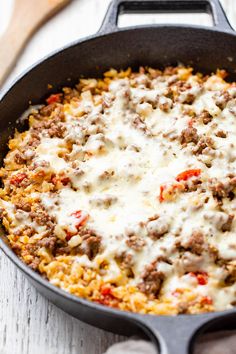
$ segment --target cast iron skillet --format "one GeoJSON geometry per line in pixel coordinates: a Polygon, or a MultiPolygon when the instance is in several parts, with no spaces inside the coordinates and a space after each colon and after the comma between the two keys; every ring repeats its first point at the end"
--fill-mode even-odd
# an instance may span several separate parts
{"type": "MultiPolygon", "coordinates": [[[[119,68],[126,68],[131,65],[134,69],[141,65],[149,65],[153,67],[161,67],[179,62],[192,65],[198,70],[206,72],[215,71],[218,67],[227,69],[232,79],[236,79],[235,67],[236,55],[236,35],[230,26],[218,0],[160,0],[150,1],[118,0],[112,2],[99,33],[94,36],[79,41],[50,56],[26,72],[9,88],[1,94],[0,103],[0,130],[1,134],[0,151],[1,161],[6,152],[6,143],[16,127],[21,130],[23,128],[15,121],[28,106],[29,102],[36,104],[43,101],[49,93],[58,91],[62,86],[75,84],[80,76],[91,77],[101,76],[103,72],[112,67],[119,68]],[[122,30],[117,28],[117,19],[120,12],[125,11],[138,11],[143,12],[164,11],[199,12],[199,10],[208,12],[212,15],[214,27],[175,25],[152,25],[128,28],[122,30]],[[48,83],[53,84],[53,89],[48,89],[48,83]]],[[[53,286],[25,265],[13,252],[8,245],[3,229],[1,230],[0,245],[5,253],[36,287],[39,291],[60,308],[83,321],[106,330],[126,335],[137,334],[144,334],[153,341],[162,354],[186,354],[193,351],[193,341],[201,332],[206,330],[231,329],[236,327],[236,309],[221,312],[198,315],[161,316],[134,314],[113,309],[75,297],[53,286]]]]}

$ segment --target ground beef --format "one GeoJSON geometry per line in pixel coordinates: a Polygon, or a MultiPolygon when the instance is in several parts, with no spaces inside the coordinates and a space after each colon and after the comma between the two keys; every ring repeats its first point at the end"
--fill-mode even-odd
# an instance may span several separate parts
{"type": "Polygon", "coordinates": [[[38,257],[34,257],[33,261],[28,264],[29,267],[35,271],[38,269],[40,262],[40,258],[38,257]]]}
{"type": "Polygon", "coordinates": [[[30,212],[31,210],[31,204],[28,202],[26,202],[22,199],[19,200],[19,201],[15,203],[15,207],[18,209],[20,209],[26,212],[30,212]]]}
{"type": "Polygon", "coordinates": [[[23,231],[22,229],[22,234],[29,237],[33,236],[35,234],[35,230],[30,226],[24,226],[23,231]]]}
{"type": "Polygon", "coordinates": [[[48,227],[48,228],[52,228],[54,223],[54,218],[50,216],[49,215],[46,211],[40,208],[38,208],[33,211],[30,212],[30,216],[34,221],[40,225],[44,226],[44,225],[48,227]]]}
{"type": "Polygon", "coordinates": [[[193,231],[189,239],[185,242],[181,244],[184,248],[188,249],[193,253],[199,255],[203,252],[204,248],[204,237],[203,233],[199,230],[194,230],[196,231],[193,231]]]}
{"type": "Polygon", "coordinates": [[[63,115],[63,106],[59,103],[55,102],[41,108],[39,113],[38,118],[50,117],[52,113],[56,111],[58,115],[58,116],[63,115]]]}
{"type": "Polygon", "coordinates": [[[82,254],[86,254],[87,255],[89,259],[93,259],[99,252],[101,248],[101,236],[97,235],[94,231],[90,230],[81,230],[80,235],[82,239],[82,243],[79,247],[78,249],[82,254]]]}
{"type": "Polygon", "coordinates": [[[46,237],[41,240],[38,241],[38,245],[39,247],[43,247],[47,248],[50,252],[53,252],[55,250],[57,241],[57,237],[53,235],[52,236],[46,237]]]}
{"type": "Polygon", "coordinates": [[[185,190],[187,192],[191,192],[195,191],[199,189],[200,186],[201,188],[202,182],[202,181],[200,177],[195,177],[197,178],[192,178],[184,182],[185,190]]]}
{"type": "Polygon", "coordinates": [[[144,132],[145,133],[147,133],[148,129],[147,131],[147,127],[143,120],[142,120],[140,116],[137,115],[137,117],[136,115],[132,121],[132,124],[135,128],[140,130],[144,132]]]}
{"type": "MultiPolygon", "coordinates": [[[[62,243],[60,244],[58,239],[58,243],[57,246],[55,250],[55,256],[66,255],[71,254],[72,251],[71,247],[66,243],[62,243]]],[[[78,251],[78,249],[76,249],[77,253],[78,251]]],[[[74,248],[73,252],[75,250],[75,249],[74,248]]]]}
{"type": "MultiPolygon", "coordinates": [[[[226,270],[228,274],[225,280],[225,282],[227,285],[231,285],[235,284],[236,280],[236,261],[234,260],[230,262],[226,265],[226,270]]],[[[235,305],[233,306],[236,306],[236,302],[235,300],[235,305]]]]}
{"type": "Polygon", "coordinates": [[[162,111],[166,112],[166,113],[170,111],[170,110],[173,106],[173,101],[171,99],[164,96],[160,96],[162,97],[159,97],[158,102],[158,106],[162,111]]]}
{"type": "Polygon", "coordinates": [[[61,123],[59,118],[57,116],[56,118],[48,120],[41,121],[37,124],[35,124],[34,129],[37,132],[42,132],[42,130],[46,130],[45,131],[50,138],[56,137],[59,138],[63,138],[66,130],[66,127],[61,123]]]}
{"type": "Polygon", "coordinates": [[[155,240],[159,238],[169,231],[169,222],[167,218],[163,216],[162,216],[160,217],[159,217],[154,220],[150,220],[147,224],[147,226],[148,236],[155,240]]]}
{"type": "Polygon", "coordinates": [[[127,246],[131,248],[136,251],[140,251],[146,243],[145,240],[135,235],[131,235],[126,241],[127,246]]]}
{"type": "MultiPolygon", "coordinates": [[[[40,138],[38,132],[34,131],[34,128],[32,128],[30,132],[30,137],[29,141],[27,145],[30,147],[28,148],[36,148],[40,143],[40,138]]],[[[24,147],[27,148],[27,147],[28,146],[24,147]]]]}
{"type": "Polygon", "coordinates": [[[234,176],[228,178],[224,181],[220,181],[216,178],[209,179],[209,188],[212,192],[213,196],[219,201],[221,201],[223,197],[224,198],[228,198],[227,197],[231,199],[234,198],[234,192],[233,192],[236,186],[236,177],[234,176]]]}
{"type": "Polygon", "coordinates": [[[42,160],[40,161],[36,161],[32,163],[29,167],[29,170],[34,171],[37,169],[41,168],[42,171],[43,169],[43,171],[48,168],[50,167],[50,163],[48,161],[42,160]]]}
{"type": "Polygon", "coordinates": [[[196,144],[198,142],[199,138],[198,134],[197,133],[197,129],[192,127],[190,127],[183,130],[182,131],[180,137],[180,142],[182,145],[186,144],[191,143],[191,142],[196,144]]]}
{"type": "Polygon", "coordinates": [[[139,290],[153,297],[157,297],[160,291],[164,278],[164,274],[161,272],[157,270],[157,264],[158,263],[154,262],[147,266],[146,266],[144,271],[141,277],[142,277],[142,281],[138,286],[139,290]]]}
{"type": "Polygon", "coordinates": [[[208,137],[201,137],[197,144],[197,146],[193,149],[193,153],[197,155],[206,153],[207,152],[210,147],[210,149],[214,148],[214,142],[212,138],[208,137]]]}
{"type": "Polygon", "coordinates": [[[26,162],[26,160],[22,154],[23,153],[17,152],[14,157],[14,160],[17,164],[22,165],[26,162]]]}
{"type": "Polygon", "coordinates": [[[214,211],[216,212],[211,211],[213,212],[207,212],[204,214],[204,218],[209,221],[214,225],[217,230],[225,232],[226,231],[230,231],[234,217],[234,215],[228,215],[227,213],[219,211],[219,212],[214,211]]]}
{"type": "Polygon", "coordinates": [[[222,110],[226,107],[227,103],[233,98],[229,93],[228,91],[224,91],[222,92],[221,93],[221,94],[217,96],[215,102],[216,106],[220,108],[222,110]]]}
{"type": "Polygon", "coordinates": [[[66,130],[65,125],[64,127],[62,123],[53,123],[55,124],[51,124],[51,126],[48,130],[48,133],[51,138],[55,137],[59,138],[63,138],[64,136],[64,134],[66,130]]]}
{"type": "Polygon", "coordinates": [[[222,225],[221,229],[223,232],[228,231],[232,230],[231,229],[232,224],[234,217],[234,215],[230,214],[232,215],[228,215],[227,221],[222,225]]]}
{"type": "Polygon", "coordinates": [[[126,252],[122,252],[122,253],[115,256],[116,261],[118,262],[122,270],[123,269],[130,269],[134,264],[133,256],[130,254],[126,252]]]}
{"type": "Polygon", "coordinates": [[[215,136],[222,138],[226,138],[227,137],[227,133],[225,131],[221,130],[220,130],[214,134],[217,135],[215,136]]]}
{"type": "Polygon", "coordinates": [[[205,125],[212,121],[213,117],[207,110],[203,110],[201,113],[196,116],[196,119],[203,122],[204,125],[205,123],[205,125]]]}
{"type": "Polygon", "coordinates": [[[178,314],[184,314],[188,313],[188,310],[190,305],[188,301],[182,301],[177,304],[178,314]]]}

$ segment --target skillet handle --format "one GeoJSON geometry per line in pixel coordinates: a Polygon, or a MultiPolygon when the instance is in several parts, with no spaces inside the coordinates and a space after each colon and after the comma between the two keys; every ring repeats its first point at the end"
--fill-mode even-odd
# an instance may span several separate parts
{"type": "Polygon", "coordinates": [[[199,315],[189,315],[167,316],[141,315],[136,315],[136,322],[150,339],[156,347],[157,353],[160,354],[192,354],[194,351],[194,345],[200,334],[207,331],[214,331],[235,329],[236,323],[235,313],[225,311],[225,313],[207,313],[199,315]]]}
{"type": "Polygon", "coordinates": [[[205,12],[210,14],[213,20],[214,26],[218,29],[224,31],[234,31],[230,24],[224,11],[219,0],[113,0],[110,5],[108,9],[99,32],[103,34],[117,31],[118,27],[117,25],[119,14],[127,12],[133,13],[138,12],[138,13],[171,12],[175,13],[182,12],[188,12],[188,13],[200,11],[205,12]]]}

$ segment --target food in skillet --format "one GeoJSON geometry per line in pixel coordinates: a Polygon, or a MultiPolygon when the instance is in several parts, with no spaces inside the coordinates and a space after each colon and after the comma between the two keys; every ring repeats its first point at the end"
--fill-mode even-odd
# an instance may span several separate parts
{"type": "Polygon", "coordinates": [[[236,84],[225,82],[226,71],[220,70],[210,76],[192,73],[192,68],[180,67],[168,67],[163,71],[141,67],[139,72],[111,70],[104,74],[104,79],[82,79],[75,89],[64,88],[63,93],[50,95],[46,105],[28,116],[30,128],[22,133],[16,132],[14,138],[9,141],[9,150],[0,173],[3,183],[0,201],[2,220],[12,248],[25,263],[48,279],[51,283],[75,295],[124,310],[156,314],[198,313],[228,309],[236,305],[236,223],[235,219],[236,201],[236,84]]]}

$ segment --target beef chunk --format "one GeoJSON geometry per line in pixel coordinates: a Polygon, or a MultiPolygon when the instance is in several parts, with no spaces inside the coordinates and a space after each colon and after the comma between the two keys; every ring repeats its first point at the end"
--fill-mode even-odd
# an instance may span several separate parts
{"type": "Polygon", "coordinates": [[[232,224],[234,217],[234,215],[230,214],[232,215],[228,215],[227,220],[222,226],[221,229],[223,232],[228,231],[232,230],[231,229],[232,224]]]}
{"type": "Polygon", "coordinates": [[[124,269],[131,269],[131,268],[133,265],[134,264],[133,257],[132,255],[126,252],[122,252],[121,254],[116,255],[115,260],[119,263],[121,268],[124,269]]]}
{"type": "Polygon", "coordinates": [[[47,248],[50,252],[53,252],[55,249],[57,241],[57,236],[56,238],[53,234],[52,236],[46,237],[39,241],[38,244],[39,247],[43,247],[47,248]]]}
{"type": "Polygon", "coordinates": [[[198,143],[196,147],[193,151],[193,153],[197,155],[206,153],[208,150],[206,149],[210,148],[210,149],[214,148],[214,142],[212,138],[208,137],[202,137],[198,142],[198,143]]]}
{"type": "Polygon", "coordinates": [[[169,231],[169,223],[166,217],[162,216],[155,219],[156,220],[151,220],[147,223],[147,227],[148,235],[149,236],[154,240],[159,238],[169,231]]]}
{"type": "Polygon", "coordinates": [[[157,270],[157,262],[154,262],[147,266],[146,266],[144,271],[142,275],[142,281],[138,286],[139,290],[153,297],[157,297],[160,291],[164,278],[164,274],[161,272],[157,270]]]}
{"type": "Polygon", "coordinates": [[[79,248],[79,252],[80,252],[87,255],[89,259],[93,259],[99,252],[101,248],[101,236],[98,236],[94,231],[90,230],[81,230],[81,231],[80,235],[82,239],[82,243],[80,247],[79,248]]]}
{"type": "Polygon", "coordinates": [[[204,248],[204,237],[203,233],[199,230],[194,230],[196,231],[193,231],[190,237],[187,241],[187,242],[182,243],[182,246],[187,249],[190,249],[191,252],[195,254],[199,255],[203,252],[204,248]]]}
{"type": "Polygon", "coordinates": [[[210,179],[209,182],[209,188],[212,192],[213,196],[220,201],[223,199],[221,198],[232,198],[234,197],[234,193],[233,192],[236,186],[236,177],[234,176],[230,176],[232,177],[228,177],[225,181],[219,181],[218,179],[214,178],[210,179]]]}
{"type": "Polygon", "coordinates": [[[215,102],[216,106],[217,106],[222,110],[226,107],[227,103],[233,98],[229,93],[228,91],[222,91],[218,97],[217,96],[215,102]]]}
{"type": "Polygon", "coordinates": [[[210,221],[215,227],[216,229],[224,232],[226,231],[230,231],[234,217],[234,215],[228,215],[227,213],[223,212],[218,212],[214,211],[216,212],[206,212],[204,216],[205,219],[210,221]]]}
{"type": "Polygon", "coordinates": [[[138,236],[134,235],[131,235],[128,239],[127,241],[126,239],[126,244],[131,248],[136,251],[140,251],[146,243],[145,240],[144,240],[138,236]]]}
{"type": "Polygon", "coordinates": [[[22,165],[26,163],[26,159],[24,157],[22,153],[18,152],[17,152],[14,157],[14,160],[17,164],[22,165]]]}
{"type": "Polygon", "coordinates": [[[225,131],[221,130],[218,131],[214,134],[218,137],[222,138],[226,138],[227,137],[227,133],[225,131]]]}
{"type": "Polygon", "coordinates": [[[203,122],[204,125],[205,123],[205,125],[212,121],[213,117],[207,110],[203,110],[200,114],[196,116],[197,119],[203,122]]]}
{"type": "Polygon", "coordinates": [[[21,199],[22,200],[19,200],[16,204],[15,202],[15,207],[18,209],[20,209],[26,212],[30,212],[31,211],[31,207],[30,203],[26,202],[25,201],[21,199]]]}
{"type": "Polygon", "coordinates": [[[190,127],[183,130],[182,131],[180,137],[180,142],[182,145],[187,144],[192,142],[193,143],[197,143],[199,139],[199,137],[197,133],[197,129],[192,127],[190,127]]]}
{"type": "Polygon", "coordinates": [[[54,219],[44,210],[40,208],[38,208],[35,210],[30,212],[30,217],[36,222],[40,225],[46,225],[48,228],[52,228],[53,227],[54,219]]]}
{"type": "Polygon", "coordinates": [[[35,271],[38,269],[40,262],[40,258],[38,257],[34,257],[34,260],[33,258],[32,262],[29,263],[28,266],[35,271]]]}

